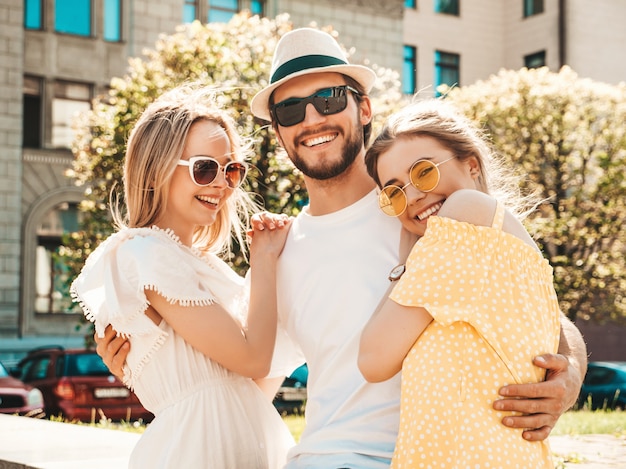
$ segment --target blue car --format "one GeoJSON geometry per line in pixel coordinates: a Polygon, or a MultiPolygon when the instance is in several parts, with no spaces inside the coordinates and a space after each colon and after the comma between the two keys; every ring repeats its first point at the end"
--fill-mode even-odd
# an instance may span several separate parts
{"type": "Polygon", "coordinates": [[[288,377],[284,380],[273,401],[274,405],[281,414],[303,414],[307,396],[308,366],[305,364],[298,368],[288,377]]]}
{"type": "Polygon", "coordinates": [[[579,397],[578,402],[579,409],[585,407],[593,410],[598,409],[613,409],[617,408],[626,409],[626,362],[610,361],[604,362],[589,362],[588,368],[579,397]]]}

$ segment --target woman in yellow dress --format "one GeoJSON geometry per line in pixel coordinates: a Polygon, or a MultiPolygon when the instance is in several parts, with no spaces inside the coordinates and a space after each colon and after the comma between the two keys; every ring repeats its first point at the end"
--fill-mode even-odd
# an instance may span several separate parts
{"type": "Polygon", "coordinates": [[[528,201],[509,188],[516,182],[507,176],[479,130],[443,100],[431,99],[414,103],[391,117],[366,154],[367,170],[381,188],[378,205],[387,215],[399,217],[405,229],[419,238],[408,256],[405,269],[394,269],[391,281],[404,272],[385,301],[362,332],[358,364],[366,380],[379,383],[402,371],[400,428],[391,468],[553,468],[548,441],[533,442],[522,439],[522,430],[506,427],[500,423],[505,414],[492,409],[502,383],[527,383],[543,381],[546,371],[531,364],[534,356],[558,351],[560,314],[550,266],[520,221],[528,201]]]}

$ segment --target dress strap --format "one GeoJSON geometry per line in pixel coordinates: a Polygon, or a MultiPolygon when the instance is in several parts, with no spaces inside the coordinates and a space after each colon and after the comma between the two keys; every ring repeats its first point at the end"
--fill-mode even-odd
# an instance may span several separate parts
{"type": "Polygon", "coordinates": [[[496,210],[494,216],[494,218],[492,224],[492,228],[498,229],[502,229],[504,219],[505,209],[504,205],[501,201],[496,201],[496,210]]]}

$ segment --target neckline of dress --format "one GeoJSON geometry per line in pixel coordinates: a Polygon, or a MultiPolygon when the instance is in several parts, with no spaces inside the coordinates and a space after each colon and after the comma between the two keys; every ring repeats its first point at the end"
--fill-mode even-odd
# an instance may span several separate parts
{"type": "Polygon", "coordinates": [[[208,261],[208,256],[203,252],[196,247],[192,246],[188,246],[183,243],[178,235],[170,228],[164,229],[156,225],[152,225],[149,229],[161,233],[174,242],[180,247],[188,251],[196,257],[204,261],[208,261]]]}

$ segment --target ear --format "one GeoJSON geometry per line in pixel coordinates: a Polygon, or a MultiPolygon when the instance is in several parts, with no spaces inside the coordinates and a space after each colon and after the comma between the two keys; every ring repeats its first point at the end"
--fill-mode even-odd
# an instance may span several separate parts
{"type": "Polygon", "coordinates": [[[464,161],[467,165],[469,169],[470,175],[473,179],[477,179],[481,174],[481,169],[478,158],[474,156],[471,156],[465,160],[464,161]]]}
{"type": "Polygon", "coordinates": [[[272,127],[279,143],[281,147],[282,146],[284,148],[283,142],[281,137],[278,125],[273,122],[272,123],[272,127]]]}
{"type": "Polygon", "coordinates": [[[370,97],[366,95],[361,97],[361,101],[359,103],[359,110],[360,120],[362,125],[366,125],[371,122],[372,118],[372,110],[370,97]]]}

